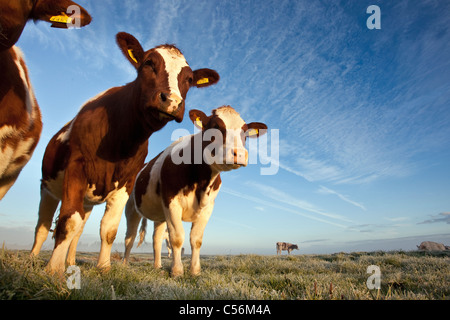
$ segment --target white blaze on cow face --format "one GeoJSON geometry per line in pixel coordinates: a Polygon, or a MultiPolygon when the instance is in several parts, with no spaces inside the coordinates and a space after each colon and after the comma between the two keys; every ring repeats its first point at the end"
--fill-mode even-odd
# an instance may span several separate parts
{"type": "Polygon", "coordinates": [[[182,69],[189,66],[186,61],[183,55],[179,53],[176,49],[170,48],[157,48],[156,50],[162,57],[165,63],[165,67],[168,75],[168,79],[170,94],[167,98],[172,100],[172,104],[167,111],[169,113],[176,111],[176,110],[183,99],[179,88],[178,77],[182,69]]]}
{"type": "Polygon", "coordinates": [[[235,110],[231,108],[218,108],[215,114],[222,120],[225,126],[225,132],[224,130],[225,137],[222,148],[223,150],[223,159],[221,169],[224,170],[229,170],[237,168],[241,166],[246,166],[248,161],[248,152],[245,147],[245,141],[243,129],[245,122],[235,110]]]}

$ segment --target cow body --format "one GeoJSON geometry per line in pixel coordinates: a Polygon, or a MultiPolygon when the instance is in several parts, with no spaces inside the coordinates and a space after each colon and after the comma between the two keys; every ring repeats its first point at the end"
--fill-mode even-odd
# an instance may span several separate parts
{"type": "MultiPolygon", "coordinates": [[[[152,220],[154,224],[153,243],[155,268],[161,268],[161,247],[164,231],[167,226],[173,253],[172,267],[171,271],[173,276],[183,275],[183,267],[181,261],[181,249],[185,236],[182,221],[191,222],[190,242],[192,251],[190,272],[194,275],[200,273],[200,251],[204,230],[213,210],[215,200],[221,185],[220,172],[236,169],[247,164],[247,154],[242,133],[252,129],[267,129],[266,125],[259,123],[252,123],[247,125],[233,108],[226,106],[213,111],[213,115],[208,117],[199,110],[190,110],[190,119],[203,130],[199,133],[181,138],[148,163],[139,174],[131,197],[126,206],[127,228],[125,243],[125,263],[128,258],[136,235],[138,224],[142,217],[152,220]],[[219,129],[223,136],[228,135],[229,140],[237,142],[238,146],[226,146],[226,141],[218,138],[215,141],[219,147],[224,147],[223,156],[223,162],[213,161],[203,158],[195,162],[195,142],[202,144],[200,150],[200,158],[208,145],[204,143],[202,137],[212,128],[219,129]],[[175,158],[183,153],[190,153],[187,163],[179,163],[175,158]]],[[[220,152],[218,147],[216,154],[220,152]]]]}
{"type": "MultiPolygon", "coordinates": [[[[20,49],[14,45],[18,40],[28,20],[33,19],[38,19],[50,22],[52,18],[66,11],[67,7],[76,3],[65,0],[55,0],[46,2],[34,0],[0,0],[0,70],[1,74],[0,81],[0,201],[17,179],[21,171],[30,159],[39,140],[42,129],[41,113],[35,97],[23,55],[20,49]]],[[[91,19],[88,13],[80,7],[80,27],[88,24],[91,19]]],[[[64,24],[58,24],[59,27],[64,27],[64,24]]]]}
{"type": "Polygon", "coordinates": [[[444,245],[444,244],[431,241],[424,241],[418,246],[418,250],[429,251],[441,251],[448,250],[450,249],[449,247],[444,245]]]}
{"type": "Polygon", "coordinates": [[[103,269],[108,269],[110,265],[110,250],[116,234],[122,211],[133,188],[136,175],[143,166],[148,148],[148,140],[152,133],[159,130],[172,120],[179,122],[183,119],[186,94],[191,86],[197,86],[199,80],[207,81],[206,86],[217,82],[220,76],[214,71],[209,69],[191,70],[181,52],[173,46],[166,45],[157,47],[145,52],[135,38],[129,34],[122,32],[117,35],[117,43],[125,56],[139,73],[136,80],[124,86],[112,88],[89,100],[80,110],[76,117],[62,128],[50,141],[45,152],[42,167],[41,201],[32,254],[37,255],[47,236],[56,207],[61,199],[61,208],[55,231],[55,246],[48,266],[49,272],[63,272],[66,255],[68,264],[74,264],[77,243],[86,222],[94,205],[106,202],[106,209],[100,226],[101,248],[97,266],[103,269]]]}
{"type": "Polygon", "coordinates": [[[290,252],[295,249],[298,250],[298,245],[284,242],[277,242],[276,245],[277,255],[282,253],[282,251],[287,251],[290,256],[290,252]]]}
{"type": "Polygon", "coordinates": [[[22,169],[30,159],[39,139],[42,129],[41,114],[33,92],[25,63],[20,49],[14,46],[11,49],[0,52],[0,69],[2,73],[0,81],[0,195],[1,200],[18,177],[22,169]]]}

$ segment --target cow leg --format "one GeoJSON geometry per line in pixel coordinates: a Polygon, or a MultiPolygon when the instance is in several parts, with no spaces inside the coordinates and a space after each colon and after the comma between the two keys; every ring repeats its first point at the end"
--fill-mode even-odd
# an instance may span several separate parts
{"type": "Polygon", "coordinates": [[[155,221],[154,224],[153,241],[154,263],[154,267],[157,269],[162,268],[161,256],[163,235],[167,227],[167,226],[166,222],[159,222],[155,221]]]}
{"type": "Polygon", "coordinates": [[[83,161],[79,158],[72,157],[70,160],[64,176],[62,202],[58,222],[55,231],[55,244],[53,252],[46,269],[51,273],[63,273],[65,268],[65,261],[69,247],[74,237],[80,232],[85,216],[83,205],[87,182],[83,172],[83,161]]]}
{"type": "Polygon", "coordinates": [[[140,215],[136,210],[134,200],[130,198],[127,202],[125,209],[125,213],[126,217],[127,225],[125,240],[125,250],[123,262],[124,264],[128,263],[130,253],[134,243],[140,221],[142,219],[140,215]]]}
{"type": "Polygon", "coordinates": [[[170,245],[169,239],[164,240],[166,241],[166,245],[168,253],[168,258],[171,258],[172,252],[171,243],[170,245]]]}
{"type": "Polygon", "coordinates": [[[165,213],[167,224],[169,231],[169,236],[172,247],[172,263],[171,272],[173,277],[175,277],[183,275],[183,267],[181,259],[181,249],[183,245],[185,234],[184,229],[182,223],[182,215],[181,208],[174,207],[176,208],[165,209],[165,213]]]}
{"type": "Polygon", "coordinates": [[[197,275],[201,272],[200,259],[200,250],[202,243],[203,236],[204,230],[211,214],[212,208],[201,213],[201,218],[194,222],[193,221],[190,234],[191,254],[191,260],[190,273],[193,275],[197,275]]]}
{"type": "Polygon", "coordinates": [[[106,209],[103,217],[101,221],[100,231],[101,243],[101,247],[97,265],[97,267],[106,271],[110,269],[110,258],[112,245],[115,239],[117,231],[120,221],[123,210],[129,197],[125,187],[117,191],[111,198],[107,200],[106,209]]]}
{"type": "Polygon", "coordinates": [[[35,237],[33,246],[30,255],[37,256],[39,253],[43,244],[47,238],[50,229],[52,224],[53,217],[58,205],[60,200],[56,199],[45,187],[41,186],[41,198],[39,207],[38,220],[35,230],[35,237]]]}
{"type": "Polygon", "coordinates": [[[75,236],[72,241],[70,245],[66,261],[68,266],[75,265],[76,263],[76,251],[78,242],[83,230],[86,223],[92,211],[93,207],[94,206],[84,206],[85,215],[83,220],[82,225],[79,231],[75,236]]]}

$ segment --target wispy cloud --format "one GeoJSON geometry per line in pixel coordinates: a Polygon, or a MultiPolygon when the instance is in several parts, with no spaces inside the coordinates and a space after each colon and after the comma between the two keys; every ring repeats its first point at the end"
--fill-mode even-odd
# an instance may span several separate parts
{"type": "Polygon", "coordinates": [[[386,220],[393,222],[397,222],[409,220],[409,217],[395,217],[393,218],[383,218],[386,220]]]}
{"type": "Polygon", "coordinates": [[[318,243],[328,241],[332,239],[315,239],[311,240],[302,241],[299,243],[318,243]]]}
{"type": "MultiPolygon", "coordinates": [[[[288,144],[289,152],[283,152],[280,162],[310,181],[352,184],[369,183],[384,177],[402,177],[416,170],[415,156],[426,151],[443,148],[448,145],[442,134],[449,134],[450,129],[443,126],[450,116],[445,106],[449,101],[448,95],[442,95],[449,88],[448,81],[435,81],[442,78],[437,71],[440,67],[448,71],[449,63],[442,58],[449,53],[448,48],[442,48],[449,33],[442,33],[442,17],[432,21],[436,26],[418,33],[419,39],[410,40],[398,26],[405,25],[413,29],[415,22],[410,21],[411,14],[402,15],[408,22],[390,26],[376,37],[368,33],[371,43],[360,35],[364,27],[351,24],[347,12],[336,8],[334,19],[328,19],[326,10],[318,4],[307,11],[298,11],[295,20],[286,12],[287,20],[279,26],[286,29],[287,24],[307,21],[306,12],[315,19],[314,25],[302,24],[303,28],[295,38],[295,47],[282,37],[290,32],[282,32],[281,40],[267,39],[274,42],[272,54],[263,49],[264,39],[256,38],[254,45],[261,45],[260,51],[254,53],[254,58],[267,54],[267,74],[258,71],[258,80],[271,86],[267,91],[272,108],[266,115],[280,127],[280,135],[288,144]],[[361,45],[349,44],[349,39],[354,36],[361,41],[361,45]],[[363,52],[368,50],[377,51],[374,59],[363,52]],[[441,38],[433,37],[439,32],[441,38]],[[435,83],[435,88],[430,87],[430,83],[435,83]],[[436,61],[432,55],[439,56],[436,61]],[[416,93],[418,88],[423,94],[416,93]]],[[[384,11],[390,17],[396,10],[385,6],[384,11]]],[[[250,71],[250,66],[243,65],[244,70],[250,71]]]]}
{"type": "Polygon", "coordinates": [[[352,200],[348,197],[339,193],[336,191],[323,186],[320,186],[318,192],[324,194],[330,194],[338,196],[340,199],[355,206],[360,208],[365,211],[367,210],[363,204],[362,206],[362,204],[352,200]]]}
{"type": "Polygon", "coordinates": [[[450,212],[443,212],[436,215],[432,215],[431,218],[417,224],[424,224],[439,223],[443,223],[450,224],[450,212]]]}
{"type": "Polygon", "coordinates": [[[247,194],[240,193],[225,187],[222,187],[220,191],[243,199],[257,203],[266,207],[271,207],[280,210],[298,215],[306,218],[342,228],[347,228],[347,226],[340,223],[333,222],[333,221],[318,217],[314,215],[309,214],[278,204],[272,201],[268,201],[261,198],[252,196],[247,194]]]}
{"type": "Polygon", "coordinates": [[[353,221],[342,216],[332,213],[326,212],[315,205],[307,201],[298,198],[291,195],[286,192],[268,185],[263,185],[258,183],[248,182],[247,181],[247,185],[249,185],[254,189],[259,190],[265,197],[281,203],[285,205],[289,205],[297,208],[303,210],[320,215],[325,217],[343,221],[348,222],[353,222],[353,221]]]}

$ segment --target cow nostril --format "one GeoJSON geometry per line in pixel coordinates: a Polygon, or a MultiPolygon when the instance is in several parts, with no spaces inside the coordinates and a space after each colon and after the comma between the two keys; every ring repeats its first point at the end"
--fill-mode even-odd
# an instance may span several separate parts
{"type": "Polygon", "coordinates": [[[160,98],[162,102],[166,102],[167,101],[167,97],[165,93],[161,92],[160,94],[160,98]]]}

